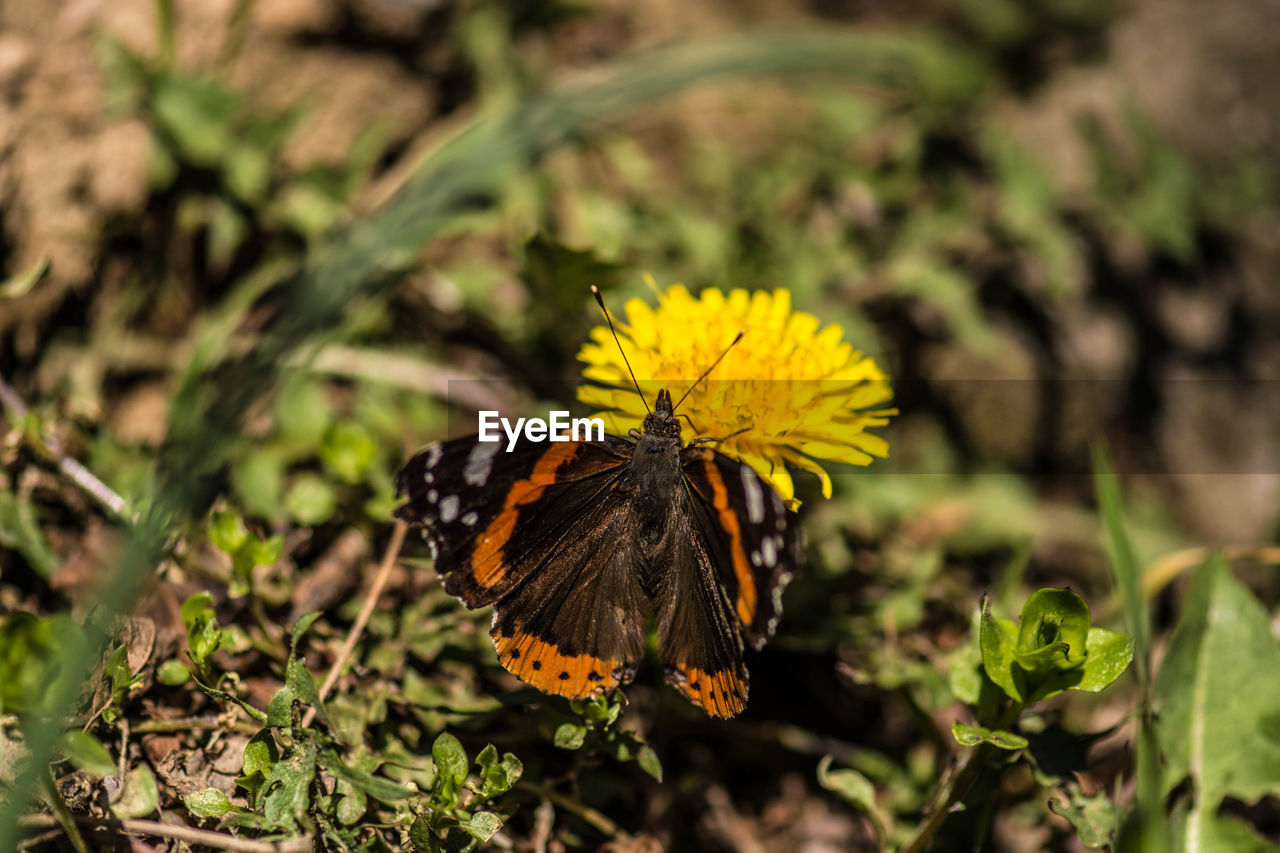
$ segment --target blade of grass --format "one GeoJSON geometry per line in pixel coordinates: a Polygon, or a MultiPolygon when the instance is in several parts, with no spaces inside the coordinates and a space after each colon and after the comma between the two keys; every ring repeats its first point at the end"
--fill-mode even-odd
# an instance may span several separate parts
{"type": "Polygon", "coordinates": [[[1116,587],[1120,594],[1127,628],[1134,638],[1134,667],[1140,690],[1139,727],[1136,749],[1137,810],[1130,815],[1120,835],[1116,849],[1155,853],[1168,848],[1169,834],[1163,805],[1161,770],[1151,701],[1150,632],[1148,607],[1142,593],[1141,570],[1125,527],[1119,483],[1105,448],[1098,443],[1092,448],[1097,498],[1105,532],[1104,545],[1116,587]]]}

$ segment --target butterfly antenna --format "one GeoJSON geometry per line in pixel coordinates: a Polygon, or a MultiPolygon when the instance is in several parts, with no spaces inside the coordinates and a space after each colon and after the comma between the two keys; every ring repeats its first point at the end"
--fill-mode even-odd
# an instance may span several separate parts
{"type": "Polygon", "coordinates": [[[604,302],[601,294],[597,286],[592,285],[590,289],[605,317],[623,360],[632,379],[637,392],[645,406],[647,412],[651,414],[647,401],[641,389],[620,342],[610,314],[604,302]]]}
{"type": "Polygon", "coordinates": [[[684,400],[718,365],[725,357],[732,348],[743,338],[745,331],[740,330],[736,336],[725,349],[712,365],[705,370],[693,384],[689,387],[681,398],[673,407],[674,412],[684,400]]]}

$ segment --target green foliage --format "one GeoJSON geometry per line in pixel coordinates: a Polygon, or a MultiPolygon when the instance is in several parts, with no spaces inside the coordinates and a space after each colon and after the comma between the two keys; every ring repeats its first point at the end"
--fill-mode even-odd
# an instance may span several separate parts
{"type": "Polygon", "coordinates": [[[192,661],[198,669],[203,669],[207,660],[220,646],[223,638],[222,630],[218,625],[212,596],[208,591],[194,594],[184,601],[181,608],[181,616],[187,631],[188,653],[192,661]]]}
{"type": "Polygon", "coordinates": [[[73,730],[64,733],[60,741],[60,748],[79,769],[98,777],[112,776],[117,774],[118,770],[116,763],[106,749],[95,737],[81,730],[73,730]]]}
{"type": "Polygon", "coordinates": [[[55,677],[59,663],[56,652],[68,632],[76,632],[77,628],[65,614],[58,614],[46,619],[38,618],[30,613],[19,612],[6,615],[0,623],[0,713],[47,713],[48,686],[55,677]]]}
{"type": "Polygon", "coordinates": [[[1133,639],[1105,629],[1091,627],[1089,610],[1083,599],[1069,590],[1043,589],[1033,594],[1024,606],[1019,624],[992,616],[987,602],[982,606],[981,645],[983,665],[987,674],[1010,698],[1022,702],[1034,702],[1071,689],[1098,692],[1118,678],[1128,666],[1133,656],[1133,639]]]}
{"type": "Polygon", "coordinates": [[[520,761],[510,752],[499,758],[497,751],[490,743],[476,757],[480,780],[479,785],[469,783],[469,759],[461,743],[452,735],[446,732],[438,736],[430,749],[435,768],[435,778],[423,811],[414,820],[408,831],[414,850],[429,851],[470,851],[491,838],[502,827],[503,819],[495,813],[472,808],[476,805],[505,793],[515,785],[523,771],[520,761]],[[464,802],[464,789],[473,795],[464,802]]]}
{"type": "Polygon", "coordinates": [[[663,777],[661,762],[656,752],[639,734],[616,725],[621,715],[626,698],[620,693],[569,702],[569,714],[552,713],[553,727],[552,742],[556,748],[572,751],[583,750],[589,754],[607,755],[620,762],[635,761],[641,770],[660,782],[663,777]]]}
{"type": "Polygon", "coordinates": [[[46,579],[50,577],[59,564],[59,558],[51,549],[41,529],[38,511],[32,503],[10,492],[5,482],[0,481],[0,546],[19,551],[39,576],[46,579]]]}
{"type": "Polygon", "coordinates": [[[1158,711],[1157,738],[1165,761],[1163,776],[1165,793],[1188,781],[1192,801],[1176,832],[1178,844],[1186,849],[1232,850],[1251,834],[1246,828],[1218,812],[1226,796],[1254,804],[1263,796],[1280,794],[1280,681],[1280,648],[1271,629],[1269,615],[1243,584],[1234,578],[1221,556],[1213,556],[1198,570],[1187,592],[1185,609],[1173,634],[1154,689],[1158,711]]]}

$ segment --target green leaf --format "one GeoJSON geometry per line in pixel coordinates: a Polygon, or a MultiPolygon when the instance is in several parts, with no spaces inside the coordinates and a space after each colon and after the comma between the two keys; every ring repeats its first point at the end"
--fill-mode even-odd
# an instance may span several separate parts
{"type": "Polygon", "coordinates": [[[882,837],[884,829],[877,803],[875,786],[865,775],[853,769],[831,769],[832,756],[827,755],[820,760],[817,770],[817,776],[820,786],[838,795],[846,802],[862,811],[871,818],[882,837]]]}
{"type": "Polygon", "coordinates": [[[179,660],[175,658],[168,658],[157,667],[156,676],[157,681],[167,686],[178,686],[185,683],[190,677],[190,673],[185,665],[179,660]]]}
{"type": "Polygon", "coordinates": [[[474,838],[482,843],[487,841],[502,827],[502,821],[498,816],[489,812],[479,811],[472,815],[471,819],[463,825],[464,829],[474,838]]]}
{"type": "Polygon", "coordinates": [[[319,764],[337,778],[346,782],[358,790],[384,803],[392,803],[414,796],[415,792],[386,779],[352,767],[344,762],[334,750],[321,750],[317,757],[319,764]]]}
{"type": "Polygon", "coordinates": [[[240,550],[244,551],[253,566],[264,566],[273,564],[280,559],[283,551],[283,536],[276,535],[264,540],[256,537],[251,537],[240,550]]]}
{"type": "Polygon", "coordinates": [[[38,576],[48,581],[62,561],[49,546],[41,526],[35,506],[29,501],[15,495],[0,485],[0,546],[18,551],[38,576]]]}
{"type": "Polygon", "coordinates": [[[1086,602],[1079,596],[1068,589],[1039,589],[1029,597],[1023,608],[1018,633],[1016,659],[1029,672],[1041,673],[1049,669],[1072,669],[1083,665],[1087,652],[1087,637],[1090,626],[1090,615],[1086,602]]]}
{"type": "Polygon", "coordinates": [[[302,615],[296,622],[291,632],[290,647],[291,654],[296,655],[300,640],[322,614],[319,610],[302,615]]]}
{"type": "Polygon", "coordinates": [[[127,658],[128,651],[127,647],[122,645],[114,650],[108,657],[104,665],[104,674],[110,679],[113,700],[119,700],[132,683],[132,674],[129,669],[127,658]]]}
{"type": "Polygon", "coordinates": [[[649,744],[645,743],[640,745],[636,753],[636,762],[645,772],[659,782],[663,780],[663,768],[657,752],[649,744]]]}
{"type": "Polygon", "coordinates": [[[302,473],[295,477],[285,496],[285,506],[290,516],[302,524],[313,525],[323,523],[332,517],[337,505],[337,496],[332,486],[325,480],[317,475],[309,473],[302,473]]]}
{"type": "Polygon", "coordinates": [[[288,727],[292,725],[292,710],[293,702],[299,699],[295,691],[290,687],[286,686],[275,693],[269,703],[267,711],[267,725],[274,727],[288,727]]]}
{"type": "Polygon", "coordinates": [[[295,698],[315,708],[318,715],[328,726],[332,727],[325,708],[319,697],[319,691],[313,676],[297,653],[301,639],[321,615],[319,611],[306,614],[298,619],[291,633],[290,651],[286,664],[285,683],[286,689],[290,690],[295,698]]]}
{"type": "Polygon", "coordinates": [[[158,788],[153,774],[147,765],[141,764],[126,774],[124,787],[120,797],[110,807],[113,814],[119,819],[142,818],[150,815],[156,810],[158,803],[158,788]]]}
{"type": "Polygon", "coordinates": [[[465,781],[468,774],[468,759],[465,751],[460,742],[451,734],[444,732],[437,737],[432,746],[432,757],[440,776],[450,779],[455,784],[459,786],[465,781]]]}
{"type": "Polygon", "coordinates": [[[219,817],[233,811],[235,807],[224,792],[215,788],[208,788],[191,794],[183,795],[182,799],[189,811],[197,817],[202,818],[219,817]]]}
{"type": "Polygon", "coordinates": [[[979,726],[974,726],[955,721],[952,725],[952,735],[960,745],[967,747],[975,746],[981,743],[988,743],[1001,749],[1010,750],[1018,750],[1026,748],[1029,744],[1026,738],[1012,732],[1001,730],[993,730],[979,726]]]}
{"type": "Polygon", "coordinates": [[[1015,669],[1014,653],[1017,645],[1018,628],[1012,621],[995,617],[990,613],[990,601],[983,600],[979,643],[981,651],[983,667],[989,678],[1014,700],[1023,701],[1024,695],[1019,682],[1025,676],[1020,668],[1015,669]]]}
{"type": "Polygon", "coordinates": [[[1069,821],[1075,830],[1079,840],[1084,846],[1094,849],[1110,848],[1115,838],[1118,824],[1117,808],[1106,795],[1085,796],[1078,785],[1073,784],[1068,787],[1066,800],[1054,798],[1048,801],[1050,810],[1069,821]]]}
{"type": "Polygon", "coordinates": [[[587,726],[577,723],[565,722],[556,727],[553,737],[553,742],[556,747],[568,750],[576,750],[582,747],[588,731],[587,726]]]}
{"type": "Polygon", "coordinates": [[[363,791],[355,790],[341,793],[335,812],[338,821],[347,826],[352,826],[362,819],[368,808],[368,798],[363,791]]]}
{"type": "Polygon", "coordinates": [[[1141,591],[1140,568],[1125,528],[1123,510],[1117,477],[1112,469],[1105,450],[1101,445],[1094,445],[1093,452],[1096,493],[1106,532],[1105,545],[1116,588],[1122,600],[1126,626],[1133,638],[1135,657],[1135,668],[1139,683],[1145,688],[1149,675],[1149,640],[1150,632],[1146,604],[1141,591]]]}
{"type": "Polygon", "coordinates": [[[482,785],[480,795],[485,798],[492,798],[508,791],[519,779],[523,771],[523,766],[517,757],[509,752],[500,758],[494,745],[488,744],[477,757],[476,762],[481,769],[482,785]]]}
{"type": "Polygon", "coordinates": [[[438,837],[435,833],[426,819],[420,815],[414,819],[409,829],[409,840],[413,850],[419,853],[436,853],[441,849],[438,837]]]}
{"type": "Polygon", "coordinates": [[[177,151],[190,162],[200,166],[214,166],[226,154],[233,132],[230,123],[239,103],[239,96],[214,79],[166,73],[157,78],[150,105],[159,130],[165,136],[172,140],[177,151]]]}
{"type": "Polygon", "coordinates": [[[269,772],[279,758],[279,751],[274,739],[269,731],[264,729],[256,734],[246,745],[243,752],[242,765],[242,773],[251,774],[259,772],[265,773],[269,772]]]}
{"type": "Polygon", "coordinates": [[[198,666],[217,650],[221,642],[222,633],[216,622],[212,596],[206,591],[190,596],[181,606],[181,614],[188,631],[188,645],[191,656],[198,666]]]}
{"type": "Polygon", "coordinates": [[[279,758],[278,748],[269,730],[265,729],[256,734],[244,748],[242,760],[242,774],[235,782],[249,793],[250,804],[257,808],[259,795],[273,766],[279,758]]]}
{"type": "Polygon", "coordinates": [[[309,730],[295,730],[295,734],[299,735],[292,745],[272,767],[263,786],[266,795],[262,805],[264,816],[273,823],[294,828],[307,821],[307,813],[311,802],[310,789],[316,773],[316,750],[314,733],[309,730]]]}
{"type": "Polygon", "coordinates": [[[1088,655],[1083,668],[1083,676],[1080,682],[1074,685],[1074,689],[1090,692],[1099,692],[1120,677],[1132,661],[1134,649],[1133,639],[1129,635],[1094,627],[1089,630],[1087,641],[1088,655]]]}
{"type": "Polygon", "coordinates": [[[318,716],[329,726],[327,712],[319,696],[319,692],[314,678],[301,659],[291,654],[286,664],[285,685],[298,700],[315,708],[318,716]]]}
{"type": "Polygon", "coordinates": [[[279,450],[275,447],[255,448],[236,461],[231,470],[231,480],[238,503],[251,515],[269,518],[275,518],[282,511],[285,476],[285,463],[279,450]]]}
{"type": "Polygon", "coordinates": [[[96,738],[86,732],[79,730],[65,732],[60,741],[60,747],[77,767],[96,777],[116,776],[119,771],[116,763],[107,750],[96,738]]]}
{"type": "Polygon", "coordinates": [[[1181,619],[1174,632],[1157,680],[1155,696],[1160,710],[1156,734],[1168,768],[1163,778],[1166,792],[1189,776],[1196,801],[1185,828],[1186,849],[1206,849],[1219,804],[1228,795],[1250,804],[1269,794],[1280,794],[1280,677],[1280,648],[1272,634],[1267,612],[1232,574],[1221,555],[1213,555],[1196,574],[1188,590],[1181,619]]]}
{"type": "Polygon", "coordinates": [[[180,616],[189,630],[195,620],[206,611],[212,609],[213,603],[213,597],[209,592],[205,591],[189,596],[180,607],[180,616]]]}
{"type": "Polygon", "coordinates": [[[319,445],[333,417],[332,407],[323,388],[316,382],[303,379],[295,379],[284,385],[278,394],[275,407],[276,420],[283,438],[289,443],[310,449],[319,445]]]}
{"type": "Polygon", "coordinates": [[[366,472],[378,457],[378,444],[361,424],[352,422],[340,422],[330,429],[320,449],[321,458],[327,470],[340,480],[350,485],[361,483],[366,472]]]}
{"type": "Polygon", "coordinates": [[[225,511],[216,511],[212,515],[207,529],[207,533],[211,543],[225,554],[233,555],[239,550],[249,537],[248,532],[242,520],[233,513],[225,511]]]}
{"type": "Polygon", "coordinates": [[[49,685],[53,678],[57,650],[64,632],[80,631],[66,616],[54,616],[47,619],[38,619],[31,614],[20,611],[4,617],[0,625],[0,711],[7,713],[23,713],[40,709],[44,702],[49,685]]]}

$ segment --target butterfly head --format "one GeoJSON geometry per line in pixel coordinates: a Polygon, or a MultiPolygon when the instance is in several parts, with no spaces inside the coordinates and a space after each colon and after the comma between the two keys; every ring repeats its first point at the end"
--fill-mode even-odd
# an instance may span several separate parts
{"type": "Polygon", "coordinates": [[[659,392],[652,412],[646,416],[643,422],[643,434],[652,435],[679,440],[681,433],[681,426],[679,420],[675,417],[671,395],[667,389],[663,389],[659,392]]]}

